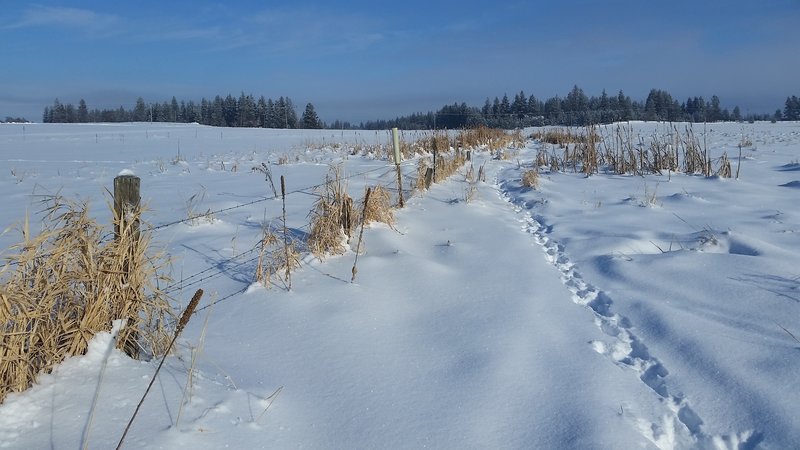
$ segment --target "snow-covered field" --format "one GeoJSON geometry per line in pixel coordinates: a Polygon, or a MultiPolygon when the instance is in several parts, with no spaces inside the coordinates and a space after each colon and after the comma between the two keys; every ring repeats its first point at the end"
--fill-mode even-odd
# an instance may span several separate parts
{"type": "MultiPolygon", "coordinates": [[[[584,175],[543,171],[538,189],[523,188],[520,179],[542,144],[533,141],[512,161],[493,160],[485,151],[474,155],[475,168],[485,163],[487,176],[470,202],[462,174],[409,199],[393,228],[377,224],[366,230],[355,283],[350,283],[354,251],[321,262],[307,255],[292,278],[292,290],[254,285],[255,247],[263,225],[280,215],[281,205],[255,166],[270,161],[275,177],[286,175],[288,225],[297,237],[307,233],[314,186],[322,182],[330,164],[342,163],[353,198],[360,199],[366,185],[394,185],[395,171],[384,156],[349,150],[389,142],[388,132],[262,130],[155,124],[87,125],[0,124],[0,231],[0,251],[6,251],[21,237],[13,228],[28,214],[38,219],[40,195],[60,194],[92,201],[94,215],[108,222],[106,202],[114,175],[127,168],[141,177],[147,220],[155,227],[154,240],[176,258],[172,276],[183,283],[175,295],[184,305],[198,287],[206,291],[201,307],[181,337],[177,355],[169,357],[124,443],[126,448],[579,448],[596,449],[673,448],[800,449],[800,340],[800,284],[800,123],[710,124],[705,137],[714,158],[727,150],[736,172],[739,143],[746,139],[739,180],[676,174],[657,176],[584,175]],[[190,214],[218,209],[212,220],[176,223],[190,214]],[[188,394],[184,396],[192,350],[198,351],[197,367],[188,394]]],[[[111,335],[101,334],[86,356],[70,358],[24,393],[10,395],[0,407],[0,448],[114,448],[158,363],[134,361],[110,347],[111,335]]],[[[636,123],[633,130],[644,137],[669,130],[665,124],[636,123]]],[[[414,160],[402,164],[407,178],[416,173],[414,160]]]]}

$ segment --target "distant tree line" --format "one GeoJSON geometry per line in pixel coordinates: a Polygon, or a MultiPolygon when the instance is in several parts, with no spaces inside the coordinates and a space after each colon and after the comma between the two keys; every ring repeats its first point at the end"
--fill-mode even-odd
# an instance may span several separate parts
{"type": "Polygon", "coordinates": [[[4,120],[0,120],[0,123],[30,123],[30,121],[22,117],[16,117],[6,116],[4,120]]]}
{"type": "Polygon", "coordinates": [[[589,97],[577,85],[564,97],[556,96],[543,100],[520,91],[511,101],[507,95],[491,100],[487,98],[482,107],[468,106],[465,102],[446,105],[435,112],[415,113],[390,120],[367,121],[356,125],[338,120],[327,124],[320,120],[312,104],[308,103],[301,117],[297,115],[293,102],[286,96],[276,100],[242,94],[237,98],[229,94],[224,98],[218,95],[211,100],[180,102],[174,97],[170,101],[148,103],[139,97],[133,109],[90,109],[82,98],[77,106],[57,100],[44,110],[43,121],[47,123],[129,122],[162,122],[195,123],[214,126],[235,127],[365,129],[385,129],[396,127],[403,129],[453,129],[481,125],[508,129],[527,126],[560,125],[580,126],[634,120],[663,121],[712,122],[723,121],[800,120],[800,99],[796,96],[787,97],[784,109],[777,109],[774,114],[743,114],[737,105],[731,110],[722,107],[719,97],[715,95],[708,100],[701,97],[690,97],[681,102],[664,90],[652,89],[644,101],[634,101],[620,90],[616,95],[609,95],[604,89],[600,96],[589,97]]]}
{"type": "Polygon", "coordinates": [[[52,106],[45,107],[43,115],[43,123],[138,122],[157,122],[196,123],[213,126],[230,127],[301,128],[323,128],[324,124],[320,120],[311,103],[307,105],[302,117],[298,118],[293,102],[289,97],[281,97],[277,100],[267,99],[262,96],[257,99],[253,96],[242,93],[238,98],[228,95],[224,98],[218,95],[211,100],[204,98],[199,102],[189,101],[179,101],[173,96],[170,101],[147,103],[140,96],[132,109],[125,109],[122,105],[117,109],[90,109],[82,98],[77,107],[70,103],[65,104],[56,99],[52,106]]]}
{"type": "Polygon", "coordinates": [[[617,95],[608,95],[605,90],[598,96],[588,97],[581,88],[576,86],[564,97],[556,96],[543,101],[532,95],[528,97],[522,90],[511,100],[506,94],[501,98],[487,99],[482,107],[469,106],[465,103],[447,105],[435,112],[416,113],[391,120],[368,121],[360,124],[362,129],[386,129],[394,127],[405,129],[459,128],[480,125],[503,128],[513,128],[530,126],[561,125],[579,126],[633,120],[661,121],[714,122],[721,121],[800,120],[800,102],[796,96],[788,97],[784,111],[778,110],[773,114],[743,114],[737,105],[731,110],[722,107],[720,100],[715,94],[709,101],[701,97],[690,97],[681,103],[665,90],[652,89],[644,101],[634,101],[620,90],[617,95]]]}

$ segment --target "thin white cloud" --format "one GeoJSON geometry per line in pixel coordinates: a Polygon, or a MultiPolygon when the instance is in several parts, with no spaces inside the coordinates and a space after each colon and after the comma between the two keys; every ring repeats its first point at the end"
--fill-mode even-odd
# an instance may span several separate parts
{"type": "Polygon", "coordinates": [[[385,35],[382,29],[385,25],[381,19],[360,14],[342,13],[335,11],[320,11],[307,8],[296,8],[294,9],[278,9],[264,10],[251,15],[243,21],[242,26],[262,38],[255,41],[273,51],[289,51],[305,49],[342,52],[363,50],[383,40],[385,35]]]}
{"type": "Polygon", "coordinates": [[[36,27],[54,26],[68,28],[76,28],[86,30],[98,30],[109,29],[119,22],[119,18],[114,15],[99,13],[84,9],[64,7],[53,7],[36,5],[27,9],[18,20],[9,24],[2,26],[3,29],[18,29],[36,27]]]}

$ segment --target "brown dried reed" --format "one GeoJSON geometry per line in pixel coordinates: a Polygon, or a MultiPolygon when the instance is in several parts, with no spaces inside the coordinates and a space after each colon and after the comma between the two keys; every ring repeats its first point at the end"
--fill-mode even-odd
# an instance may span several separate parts
{"type": "Polygon", "coordinates": [[[97,333],[110,330],[114,319],[125,319],[127,323],[119,335],[117,346],[133,357],[154,355],[164,352],[171,333],[167,327],[174,315],[169,299],[159,288],[159,283],[171,281],[161,273],[169,261],[163,254],[150,255],[149,248],[151,244],[149,233],[139,231],[132,225],[139,221],[139,211],[121,218],[115,215],[114,223],[119,231],[117,239],[108,240],[103,237],[114,233],[90,217],[87,204],[68,201],[58,196],[43,199],[46,214],[41,233],[33,236],[27,216],[21,228],[22,242],[12,248],[19,252],[8,257],[0,273],[0,402],[8,392],[19,392],[28,388],[39,373],[49,371],[68,356],[85,354],[90,339],[97,333]]]}
{"type": "Polygon", "coordinates": [[[530,169],[523,172],[521,179],[522,185],[526,187],[534,189],[538,187],[539,179],[539,174],[538,169],[534,168],[535,169],[530,169]]]}
{"type": "Polygon", "coordinates": [[[555,146],[549,151],[541,147],[536,157],[536,167],[549,166],[550,171],[570,170],[588,175],[604,170],[619,174],[643,175],[648,174],[660,174],[664,171],[710,176],[714,174],[728,177],[730,160],[726,154],[712,162],[706,144],[695,133],[690,123],[681,131],[676,125],[672,125],[668,132],[644,137],[640,135],[634,136],[633,129],[618,123],[611,133],[604,135],[594,126],[588,126],[583,132],[573,131],[569,129],[549,130],[532,134],[533,138],[549,143],[555,146]],[[557,154],[556,145],[563,151],[557,154]],[[718,169],[712,169],[715,161],[718,169]]]}
{"type": "Polygon", "coordinates": [[[387,224],[391,227],[394,223],[394,217],[391,199],[391,195],[387,189],[379,185],[372,188],[368,203],[364,203],[363,214],[359,221],[367,225],[372,222],[378,222],[387,224]]]}
{"type": "Polygon", "coordinates": [[[348,196],[340,166],[331,166],[324,185],[318,190],[319,198],[314,204],[313,208],[309,214],[311,226],[308,241],[308,247],[312,254],[320,259],[333,254],[343,254],[346,249],[345,244],[348,238],[344,231],[352,229],[354,215],[352,211],[352,199],[348,196]]]}
{"type": "Polygon", "coordinates": [[[259,243],[259,255],[256,268],[255,280],[266,287],[277,284],[273,279],[288,283],[286,273],[292,271],[300,266],[300,254],[297,249],[297,245],[292,239],[287,246],[275,233],[270,227],[264,227],[261,239],[259,243]]]}

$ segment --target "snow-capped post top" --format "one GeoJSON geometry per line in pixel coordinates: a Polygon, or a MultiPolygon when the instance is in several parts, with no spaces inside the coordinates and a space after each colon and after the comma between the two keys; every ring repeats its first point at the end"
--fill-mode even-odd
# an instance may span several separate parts
{"type": "Polygon", "coordinates": [[[118,174],[118,176],[135,176],[135,173],[130,169],[126,169],[128,168],[121,170],[118,174]]]}

